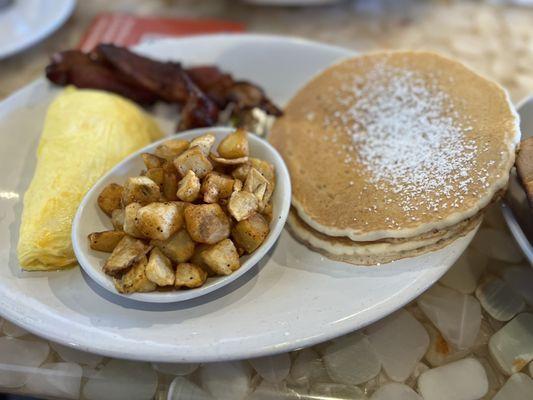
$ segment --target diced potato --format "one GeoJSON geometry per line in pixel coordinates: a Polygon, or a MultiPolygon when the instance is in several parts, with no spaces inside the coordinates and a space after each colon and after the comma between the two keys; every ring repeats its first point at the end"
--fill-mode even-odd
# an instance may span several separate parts
{"type": "Polygon", "coordinates": [[[190,262],[201,267],[204,271],[206,271],[208,277],[214,276],[218,275],[203,261],[202,255],[201,255],[203,251],[210,247],[210,245],[204,244],[197,244],[193,255],[190,260],[190,262]]]}
{"type": "Polygon", "coordinates": [[[159,200],[160,196],[160,189],[159,185],[149,178],[145,176],[129,177],[125,185],[122,200],[123,198],[123,204],[126,205],[135,202],[145,205],[159,200]]]}
{"type": "Polygon", "coordinates": [[[211,148],[215,141],[215,136],[212,134],[206,134],[196,138],[190,142],[190,148],[197,146],[201,149],[202,153],[207,157],[210,154],[211,148]]]}
{"type": "Polygon", "coordinates": [[[177,196],[178,184],[179,180],[177,172],[165,172],[163,180],[163,195],[167,201],[173,201],[178,199],[177,196]]]}
{"type": "Polygon", "coordinates": [[[115,286],[119,292],[123,293],[146,292],[154,291],[157,287],[157,285],[148,279],[146,275],[147,258],[144,256],[134,264],[129,271],[124,274],[120,280],[116,279],[115,282],[115,286]]]}
{"type": "Polygon", "coordinates": [[[210,268],[214,272],[219,275],[229,275],[240,267],[239,255],[233,243],[230,239],[225,239],[207,248],[200,254],[203,260],[210,268]]]}
{"type": "Polygon", "coordinates": [[[249,150],[247,132],[242,129],[237,129],[234,133],[227,135],[220,143],[217,148],[218,153],[222,158],[231,159],[236,159],[249,156],[249,150]]]}
{"type": "Polygon", "coordinates": [[[219,204],[212,204],[192,205],[185,208],[185,220],[188,233],[194,241],[201,243],[213,244],[228,237],[230,232],[230,225],[229,220],[219,204]]]}
{"type": "Polygon", "coordinates": [[[209,159],[203,154],[202,150],[198,147],[193,147],[182,154],[178,157],[174,159],[174,164],[178,172],[183,176],[189,171],[191,170],[195,173],[198,178],[202,179],[208,173],[213,170],[213,166],[209,159]]]}
{"type": "Polygon", "coordinates": [[[267,179],[256,169],[252,167],[250,171],[244,184],[243,190],[254,194],[258,200],[260,212],[265,207],[269,200],[272,194],[272,190],[268,190],[271,185],[267,179]]]}
{"type": "Polygon", "coordinates": [[[232,236],[237,246],[243,248],[248,253],[252,253],[263,243],[269,232],[269,226],[264,217],[256,213],[247,219],[239,222],[232,228],[232,236]]]}
{"type": "Polygon", "coordinates": [[[162,188],[164,180],[164,175],[165,173],[162,167],[158,167],[156,168],[152,168],[147,170],[145,174],[145,176],[149,178],[157,184],[159,185],[160,189],[162,188]]]}
{"type": "Polygon", "coordinates": [[[210,156],[212,160],[216,163],[223,165],[237,165],[242,164],[248,162],[248,157],[243,157],[231,159],[228,159],[223,157],[219,157],[215,155],[211,154],[210,156]]]}
{"type": "Polygon", "coordinates": [[[142,207],[137,211],[136,226],[139,232],[147,238],[158,240],[166,240],[174,233],[178,231],[183,226],[183,216],[176,204],[172,202],[162,203],[155,202],[142,207]]]}
{"type": "Polygon", "coordinates": [[[243,183],[245,181],[248,175],[250,170],[252,167],[250,163],[248,162],[237,167],[233,170],[232,175],[234,178],[239,180],[243,183]]]}
{"type": "Polygon", "coordinates": [[[189,147],[189,142],[185,140],[179,139],[171,139],[158,146],[155,151],[155,155],[163,159],[172,160],[186,151],[189,147]]]}
{"type": "Polygon", "coordinates": [[[175,277],[175,286],[178,287],[196,288],[202,286],[205,282],[207,278],[207,274],[202,268],[197,265],[189,263],[181,263],[177,265],[175,277]]]}
{"type": "Polygon", "coordinates": [[[268,222],[270,222],[272,221],[273,213],[273,206],[271,201],[269,201],[263,210],[261,214],[263,215],[268,222]]]}
{"type": "Polygon", "coordinates": [[[154,240],[150,243],[158,248],[169,258],[176,263],[183,263],[189,261],[194,254],[195,250],[195,244],[188,233],[186,229],[181,229],[165,241],[154,240]]]}
{"type": "Polygon", "coordinates": [[[142,153],[141,156],[146,167],[149,171],[149,169],[158,168],[162,167],[165,160],[153,154],[149,153],[142,153]]]}
{"type": "Polygon", "coordinates": [[[124,188],[120,185],[115,183],[110,183],[104,188],[98,197],[97,202],[101,209],[110,217],[113,210],[121,208],[122,197],[124,188]]]}
{"type": "Polygon", "coordinates": [[[91,249],[98,251],[107,252],[112,252],[119,242],[121,241],[125,234],[123,231],[105,231],[101,232],[96,232],[89,234],[88,239],[89,237],[90,245],[91,249]]]}
{"type": "Polygon", "coordinates": [[[165,160],[161,166],[165,172],[166,173],[170,173],[178,175],[178,173],[173,162],[173,160],[165,160]]]}
{"type": "Polygon", "coordinates": [[[259,204],[257,199],[255,195],[249,192],[245,191],[236,191],[238,192],[233,192],[230,198],[228,206],[228,211],[237,221],[241,221],[248,218],[258,210],[259,204]]]}
{"type": "Polygon", "coordinates": [[[243,181],[239,179],[235,179],[234,181],[233,190],[235,192],[241,191],[243,187],[243,181]]]}
{"type": "Polygon", "coordinates": [[[159,286],[163,286],[174,285],[175,277],[175,272],[173,268],[170,260],[156,247],[151,251],[148,262],[146,266],[146,275],[148,279],[159,286]]]}
{"type": "Polygon", "coordinates": [[[256,169],[273,185],[275,184],[275,173],[274,166],[266,161],[259,159],[255,158],[251,158],[250,157],[249,162],[251,166],[252,167],[256,169]]]}
{"type": "Polygon", "coordinates": [[[189,170],[182,179],[178,183],[177,197],[182,201],[191,202],[195,201],[199,194],[201,187],[200,181],[199,179],[192,170],[189,170]]]}
{"type": "Polygon", "coordinates": [[[111,221],[113,226],[115,230],[119,231],[123,230],[125,216],[125,212],[124,209],[117,209],[113,211],[111,215],[111,221]]]}
{"type": "Polygon", "coordinates": [[[115,276],[121,273],[145,256],[153,246],[148,245],[142,241],[126,235],[121,240],[114,249],[111,255],[106,262],[103,267],[104,272],[109,275],[115,276]]]}
{"type": "Polygon", "coordinates": [[[204,179],[201,186],[201,191],[204,195],[204,202],[209,203],[216,203],[220,199],[228,198],[232,194],[234,180],[230,176],[221,174],[213,171],[208,173],[204,179]]]}
{"type": "Polygon", "coordinates": [[[178,208],[182,216],[184,215],[185,208],[186,208],[191,205],[193,205],[189,202],[181,201],[173,201],[173,202],[178,208]]]}
{"type": "Polygon", "coordinates": [[[136,222],[137,222],[137,214],[140,208],[142,208],[141,204],[137,203],[131,203],[126,206],[124,210],[124,214],[123,227],[124,232],[129,235],[138,238],[145,238],[145,236],[138,230],[136,222]]]}

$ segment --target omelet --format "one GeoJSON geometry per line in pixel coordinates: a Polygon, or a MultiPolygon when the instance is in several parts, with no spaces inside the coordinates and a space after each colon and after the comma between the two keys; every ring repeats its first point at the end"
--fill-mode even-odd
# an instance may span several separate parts
{"type": "Polygon", "coordinates": [[[37,153],[37,165],[32,181],[24,196],[22,218],[18,246],[19,263],[24,270],[54,270],[67,268],[76,265],[76,261],[71,242],[71,228],[72,220],[83,197],[99,178],[128,155],[158,138],[162,137],[162,133],[154,120],[134,103],[117,95],[95,90],[80,90],[69,87],[56,97],[48,109],[37,153]]]}

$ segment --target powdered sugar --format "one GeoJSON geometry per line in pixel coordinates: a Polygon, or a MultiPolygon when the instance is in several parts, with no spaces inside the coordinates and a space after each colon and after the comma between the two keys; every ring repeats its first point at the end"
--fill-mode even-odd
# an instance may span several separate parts
{"type": "MultiPolygon", "coordinates": [[[[385,192],[390,192],[400,199],[400,206],[407,212],[421,208],[431,211],[436,211],[441,208],[458,207],[471,190],[473,179],[479,182],[487,177],[471,175],[471,168],[479,149],[475,141],[466,139],[465,134],[473,130],[472,121],[467,124],[460,124],[458,113],[446,92],[440,89],[436,77],[423,77],[417,72],[388,65],[384,62],[377,65],[363,77],[359,76],[344,84],[337,98],[337,107],[345,111],[333,113],[333,123],[340,135],[348,134],[351,140],[342,144],[346,164],[356,162],[365,168],[370,177],[369,182],[385,192]]],[[[335,134],[330,142],[336,143],[338,138],[335,134]]]]}

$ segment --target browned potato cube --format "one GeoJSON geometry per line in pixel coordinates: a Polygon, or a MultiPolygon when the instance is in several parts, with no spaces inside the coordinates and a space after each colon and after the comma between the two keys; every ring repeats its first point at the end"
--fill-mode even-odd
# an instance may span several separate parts
{"type": "Polygon", "coordinates": [[[187,230],[193,240],[200,243],[213,244],[229,237],[230,225],[229,220],[219,204],[204,204],[200,205],[192,205],[185,208],[185,219],[187,230]]]}
{"type": "Polygon", "coordinates": [[[174,233],[178,231],[183,226],[183,215],[175,202],[161,203],[155,202],[142,207],[137,211],[136,226],[139,232],[147,238],[158,240],[166,240],[174,233]]]}
{"type": "Polygon", "coordinates": [[[249,150],[247,132],[242,129],[237,129],[234,133],[230,134],[223,139],[219,144],[217,148],[218,153],[222,158],[231,159],[235,159],[243,157],[247,157],[249,154],[249,150]]]}
{"type": "Polygon", "coordinates": [[[217,172],[212,171],[206,175],[202,183],[201,190],[204,195],[204,202],[209,203],[216,203],[220,199],[228,198],[231,194],[233,189],[234,180],[230,176],[221,174],[217,172]]]}
{"type": "Polygon", "coordinates": [[[149,169],[158,168],[162,167],[165,160],[153,154],[149,153],[142,153],[141,156],[146,167],[149,171],[149,169]]]}
{"type": "Polygon", "coordinates": [[[236,179],[234,180],[233,191],[236,192],[241,191],[243,188],[243,181],[240,180],[240,179],[236,179]]]}
{"type": "Polygon", "coordinates": [[[178,199],[177,196],[178,184],[179,180],[177,172],[165,172],[163,180],[163,195],[167,201],[173,201],[178,199]]]}
{"type": "Polygon", "coordinates": [[[245,191],[237,191],[232,193],[229,201],[228,208],[229,213],[238,221],[241,221],[248,218],[258,210],[259,204],[257,198],[252,193],[245,191]]]}
{"type": "Polygon", "coordinates": [[[161,158],[169,160],[173,160],[175,158],[180,155],[189,148],[189,142],[185,140],[179,139],[171,139],[158,146],[155,151],[155,155],[161,158]]]}
{"type": "Polygon", "coordinates": [[[261,214],[263,215],[268,222],[270,222],[272,221],[273,211],[273,206],[271,201],[268,201],[270,202],[266,205],[261,214]]]}
{"type": "Polygon", "coordinates": [[[203,154],[207,157],[210,153],[211,148],[215,141],[215,136],[212,134],[206,134],[193,139],[190,143],[190,148],[191,148],[196,146],[200,148],[203,154]]]}
{"type": "Polygon", "coordinates": [[[243,157],[231,159],[226,158],[217,156],[211,153],[210,157],[213,162],[217,165],[220,165],[221,167],[226,166],[233,166],[241,164],[248,162],[248,157],[243,157]]]}
{"type": "Polygon", "coordinates": [[[202,251],[201,256],[203,260],[209,267],[214,272],[219,275],[229,275],[240,267],[239,255],[233,243],[230,239],[225,239],[217,243],[202,251]]]}
{"type": "Polygon", "coordinates": [[[188,202],[193,202],[198,197],[201,187],[200,180],[191,169],[185,175],[179,182],[178,185],[177,196],[180,200],[188,202]]]}
{"type": "Polygon", "coordinates": [[[125,216],[125,212],[124,209],[117,209],[113,211],[111,215],[111,221],[115,230],[119,231],[123,230],[125,216]]]}
{"type": "Polygon", "coordinates": [[[121,240],[114,249],[111,255],[106,262],[103,267],[104,272],[109,275],[115,276],[124,271],[146,255],[150,250],[152,246],[148,245],[142,241],[126,235],[121,240]]]}
{"type": "Polygon", "coordinates": [[[179,173],[183,176],[189,171],[192,170],[198,178],[202,179],[208,172],[212,171],[213,166],[209,159],[203,154],[202,150],[198,147],[193,147],[174,159],[174,165],[179,173]]]}
{"type": "Polygon", "coordinates": [[[275,173],[274,166],[266,161],[260,159],[254,158],[250,158],[249,161],[250,165],[261,173],[271,184],[275,184],[275,173]]]}
{"type": "Polygon", "coordinates": [[[175,273],[170,260],[157,248],[155,248],[151,251],[148,262],[146,266],[146,275],[148,279],[159,286],[164,286],[173,285],[175,280],[175,273]]]}
{"type": "Polygon", "coordinates": [[[122,197],[123,193],[123,188],[121,185],[114,183],[110,183],[104,188],[98,197],[97,202],[101,209],[110,217],[113,210],[121,208],[122,197]]]}
{"type": "Polygon", "coordinates": [[[142,206],[138,203],[131,203],[126,206],[124,210],[124,214],[123,227],[124,232],[129,235],[138,238],[144,238],[144,235],[138,230],[136,222],[137,222],[137,213],[142,206]]]}
{"type": "Polygon", "coordinates": [[[124,237],[125,233],[121,231],[104,231],[102,232],[96,232],[89,234],[88,239],[89,237],[90,245],[91,249],[98,251],[107,252],[112,252],[117,245],[122,239],[124,237]]]}
{"type": "Polygon", "coordinates": [[[149,178],[145,176],[129,177],[125,185],[122,200],[123,198],[123,204],[126,205],[135,202],[145,205],[159,200],[160,196],[160,189],[159,185],[149,178]]]}
{"type": "Polygon", "coordinates": [[[252,167],[250,163],[249,162],[236,167],[232,172],[232,176],[236,179],[240,180],[241,182],[245,182],[250,170],[252,167]]]}
{"type": "Polygon", "coordinates": [[[258,200],[259,208],[260,212],[264,208],[270,199],[272,192],[272,186],[266,178],[256,169],[253,166],[250,171],[244,184],[243,191],[247,191],[254,194],[258,200]]]}
{"type": "Polygon", "coordinates": [[[156,168],[152,168],[147,170],[145,174],[145,176],[149,178],[157,184],[159,185],[160,189],[162,188],[164,180],[164,175],[165,173],[163,168],[162,167],[158,167],[156,168]]]}
{"type": "Polygon", "coordinates": [[[118,279],[115,280],[115,286],[119,292],[123,293],[146,292],[150,292],[156,289],[157,285],[149,280],[146,275],[147,258],[144,256],[134,264],[129,271],[124,274],[120,280],[118,279]]]}
{"type": "Polygon", "coordinates": [[[189,235],[186,229],[181,229],[165,241],[154,240],[150,243],[158,248],[175,263],[183,263],[189,261],[195,252],[195,244],[189,235]]]}
{"type": "Polygon", "coordinates": [[[247,219],[239,222],[232,228],[232,237],[238,247],[242,247],[247,253],[251,253],[257,249],[262,244],[269,232],[269,226],[264,217],[256,213],[247,219]]]}
{"type": "Polygon", "coordinates": [[[189,263],[181,263],[177,265],[175,277],[175,286],[178,287],[196,288],[202,286],[205,282],[207,278],[207,274],[202,268],[197,265],[189,263]]]}
{"type": "Polygon", "coordinates": [[[210,245],[204,244],[197,244],[193,255],[190,260],[190,262],[199,266],[206,271],[208,277],[215,276],[216,276],[216,273],[210,269],[207,265],[203,260],[201,253],[205,250],[210,247],[210,245]]]}

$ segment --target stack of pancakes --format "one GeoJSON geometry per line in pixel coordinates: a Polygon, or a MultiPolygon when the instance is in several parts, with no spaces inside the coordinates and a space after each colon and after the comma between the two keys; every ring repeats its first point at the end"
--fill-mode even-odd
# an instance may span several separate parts
{"type": "Polygon", "coordinates": [[[282,153],[291,173],[293,196],[289,226],[296,237],[310,247],[332,258],[363,265],[378,264],[439,249],[478,226],[482,217],[483,209],[502,193],[506,186],[520,136],[517,116],[506,92],[498,85],[478,75],[461,64],[432,53],[420,52],[394,52],[371,54],[348,59],[325,70],[299,91],[286,108],[284,116],[275,122],[269,140],[282,153]]]}

